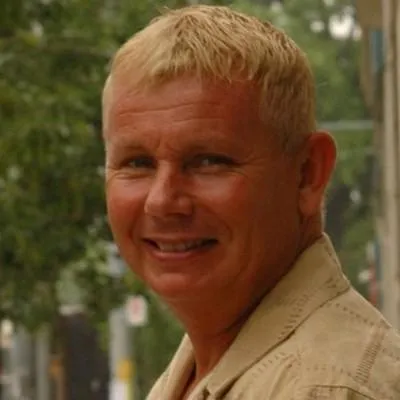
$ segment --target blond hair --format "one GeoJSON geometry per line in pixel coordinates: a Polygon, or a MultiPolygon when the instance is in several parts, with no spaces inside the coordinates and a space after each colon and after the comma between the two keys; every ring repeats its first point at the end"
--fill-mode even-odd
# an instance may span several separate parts
{"type": "Polygon", "coordinates": [[[261,89],[260,111],[261,119],[272,133],[279,135],[286,148],[303,136],[315,130],[315,94],[314,81],[306,56],[286,34],[268,22],[264,22],[226,7],[198,5],[175,10],[170,10],[152,21],[149,25],[130,39],[119,49],[112,63],[111,72],[104,90],[103,100],[110,95],[113,77],[120,76],[124,84],[136,89],[149,88],[188,73],[195,74],[201,78],[212,78],[230,81],[239,77],[256,83],[261,89]]]}

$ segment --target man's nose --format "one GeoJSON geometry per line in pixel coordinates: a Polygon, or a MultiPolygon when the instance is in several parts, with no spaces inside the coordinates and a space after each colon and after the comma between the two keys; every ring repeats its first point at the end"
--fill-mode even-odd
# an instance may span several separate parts
{"type": "Polygon", "coordinates": [[[188,216],[192,214],[193,210],[193,205],[190,193],[188,193],[186,178],[183,173],[166,166],[158,169],[152,179],[145,203],[144,210],[146,214],[154,217],[181,216],[188,216]]]}

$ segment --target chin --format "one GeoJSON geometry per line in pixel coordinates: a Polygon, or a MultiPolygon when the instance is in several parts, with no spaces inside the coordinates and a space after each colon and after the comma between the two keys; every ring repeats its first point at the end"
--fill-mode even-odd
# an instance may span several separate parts
{"type": "MultiPolygon", "coordinates": [[[[202,296],[206,292],[205,283],[187,276],[177,273],[164,273],[152,279],[146,279],[147,283],[157,295],[164,299],[167,302],[175,302],[181,300],[183,301],[188,300],[193,300],[202,296]]],[[[206,290],[209,290],[208,286],[206,290]]]]}

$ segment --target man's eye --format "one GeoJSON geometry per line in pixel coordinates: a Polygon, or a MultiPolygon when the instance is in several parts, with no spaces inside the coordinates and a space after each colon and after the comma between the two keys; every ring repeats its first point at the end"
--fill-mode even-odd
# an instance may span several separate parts
{"type": "Polygon", "coordinates": [[[154,161],[151,157],[143,156],[140,156],[132,158],[127,162],[127,164],[130,168],[139,169],[144,169],[153,168],[154,166],[154,161]]]}
{"type": "Polygon", "coordinates": [[[226,156],[220,155],[214,155],[210,154],[212,155],[200,155],[196,157],[195,158],[193,163],[194,167],[201,168],[224,166],[231,166],[235,165],[235,162],[230,158],[226,156]]]}

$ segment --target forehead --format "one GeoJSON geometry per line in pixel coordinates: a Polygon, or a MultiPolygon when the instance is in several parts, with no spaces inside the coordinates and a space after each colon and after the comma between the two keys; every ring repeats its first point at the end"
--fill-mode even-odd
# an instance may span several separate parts
{"type": "Polygon", "coordinates": [[[185,135],[185,141],[187,137],[216,141],[229,133],[254,130],[261,125],[259,118],[259,90],[247,81],[221,82],[202,81],[193,77],[183,77],[152,88],[141,90],[130,90],[123,82],[113,79],[113,84],[109,91],[109,100],[106,104],[107,126],[105,133],[107,141],[124,140],[131,138],[150,139],[154,133],[173,132],[177,134],[190,131],[191,135],[185,135]]]}
{"type": "Polygon", "coordinates": [[[236,81],[228,82],[203,80],[190,76],[184,76],[150,88],[139,90],[135,90],[126,85],[126,83],[117,77],[113,77],[108,86],[107,95],[108,99],[104,106],[111,117],[115,118],[126,112],[160,111],[182,107],[196,105],[198,110],[212,113],[216,106],[218,111],[227,114],[240,111],[243,114],[248,111],[258,108],[259,100],[258,89],[248,81],[236,81]]]}

